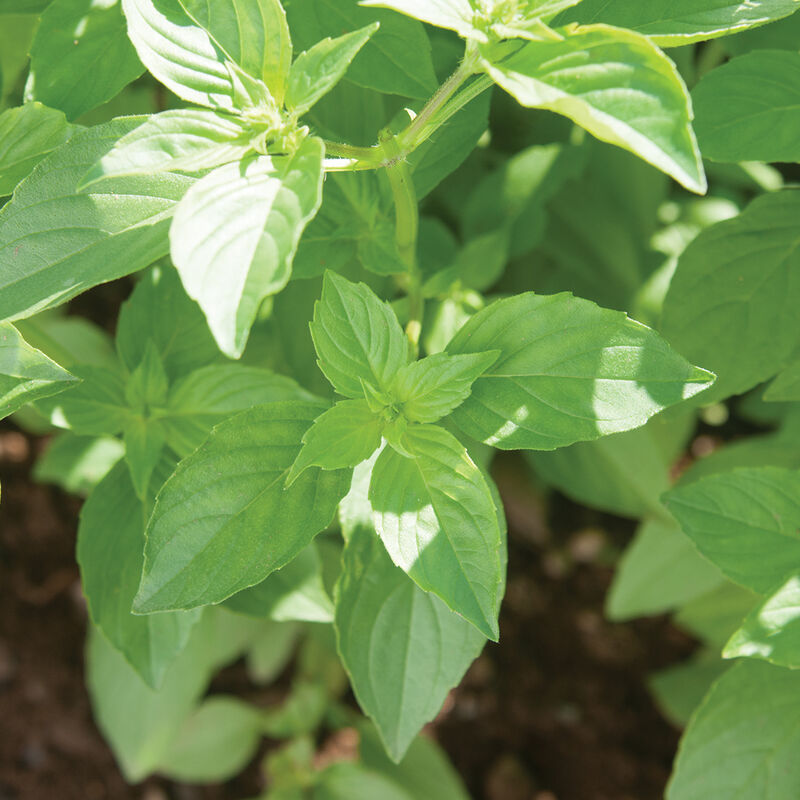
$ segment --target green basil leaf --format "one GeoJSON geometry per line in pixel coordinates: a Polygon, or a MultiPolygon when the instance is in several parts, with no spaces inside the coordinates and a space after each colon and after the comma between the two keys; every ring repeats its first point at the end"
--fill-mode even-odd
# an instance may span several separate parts
{"type": "Polygon", "coordinates": [[[11,194],[19,182],[28,175],[41,160],[68,140],[74,131],[74,127],[68,124],[63,113],[46,107],[38,103],[29,103],[20,107],[9,109],[0,114],[0,197],[11,194]]]}
{"type": "Polygon", "coordinates": [[[759,197],[738,216],[707,228],[688,246],[680,258],[663,306],[661,331],[674,347],[689,359],[714,371],[718,376],[716,385],[703,397],[709,401],[741,393],[771,377],[790,363],[800,339],[796,325],[796,310],[800,301],[800,282],[793,279],[800,268],[797,221],[800,210],[800,192],[788,190],[759,197]]]}
{"type": "Polygon", "coordinates": [[[131,373],[140,364],[150,343],[154,344],[169,380],[182,377],[221,358],[203,315],[196,303],[189,299],[174,268],[167,264],[155,266],[142,276],[131,295],[122,305],[117,323],[116,348],[121,362],[131,373]]]}
{"type": "Polygon", "coordinates": [[[177,381],[171,389],[166,403],[159,416],[165,427],[167,444],[179,455],[187,456],[203,443],[214,426],[235,414],[266,403],[292,400],[312,402],[318,399],[304,390],[293,380],[265,369],[233,364],[220,364],[201,368],[177,381]]]}
{"type": "Polygon", "coordinates": [[[0,323],[0,419],[12,413],[28,403],[60,392],[74,384],[76,378],[42,353],[28,344],[12,324],[0,323]]]}
{"type": "Polygon", "coordinates": [[[287,565],[330,521],[351,480],[349,471],[309,470],[288,489],[284,490],[285,478],[299,450],[302,436],[325,406],[300,402],[285,402],[256,407],[217,426],[207,441],[181,464],[160,492],[148,527],[143,578],[135,603],[135,611],[145,613],[217,603],[265,579],[273,571],[287,565]]]}
{"type": "Polygon", "coordinates": [[[144,530],[148,510],[135,492],[126,466],[119,462],[92,492],[82,509],[78,533],[77,556],[81,571],[82,583],[92,620],[118,651],[122,654],[149,687],[158,688],[171,664],[187,644],[190,632],[199,618],[198,612],[173,612],[142,617],[133,615],[130,609],[140,579],[143,562],[144,530]]]}
{"type": "Polygon", "coordinates": [[[646,38],[638,34],[603,25],[595,25],[564,32],[564,40],[496,44],[482,47],[483,67],[494,81],[525,106],[547,109],[566,116],[598,138],[628,150],[668,174],[691,191],[702,193],[706,190],[706,180],[695,137],[690,124],[692,115],[687,90],[674,64],[646,38]]]}
{"type": "Polygon", "coordinates": [[[274,572],[259,584],[233,595],[222,603],[227,608],[238,613],[261,619],[269,618],[277,622],[300,621],[327,623],[333,621],[333,605],[323,585],[321,560],[314,541],[284,567],[274,572]]]}
{"type": "Polygon", "coordinates": [[[400,405],[402,414],[410,421],[425,423],[433,423],[450,413],[469,396],[474,381],[489,368],[500,355],[500,351],[451,356],[445,353],[435,354],[405,366],[398,372],[393,387],[393,393],[400,405]]]}
{"type": "Polygon", "coordinates": [[[299,116],[305,113],[312,107],[342,79],[353,60],[379,28],[378,22],[334,39],[328,37],[299,55],[292,65],[289,75],[286,103],[287,107],[299,116]]]}
{"type": "Polygon", "coordinates": [[[314,800],[373,800],[377,798],[384,800],[412,800],[407,792],[382,774],[368,769],[358,763],[340,762],[329,766],[320,773],[314,789],[314,800]]]}
{"type": "Polygon", "coordinates": [[[11,14],[39,14],[45,10],[52,0],[0,0],[0,14],[4,15],[11,14]]]}
{"type": "Polygon", "coordinates": [[[734,0],[648,0],[644,2],[631,2],[627,0],[583,0],[580,6],[558,18],[557,23],[562,24],[577,21],[584,23],[602,22],[618,27],[631,29],[647,36],[660,46],[673,47],[726,35],[740,31],[791,15],[798,9],[798,0],[749,0],[745,3],[734,0]]]}
{"type": "Polygon", "coordinates": [[[207,32],[223,51],[249,75],[265,83],[276,105],[280,107],[283,103],[287,80],[291,64],[292,44],[284,10],[278,0],[216,0],[212,3],[201,0],[179,0],[183,8],[196,23],[207,32]]]}
{"type": "Polygon", "coordinates": [[[800,562],[800,472],[774,467],[736,470],[703,478],[687,485],[674,488],[665,495],[665,504],[701,553],[713,563],[730,579],[759,593],[771,592],[800,562]]]}
{"type": "Polygon", "coordinates": [[[365,400],[346,400],[339,402],[316,419],[303,437],[303,445],[293,465],[287,480],[288,487],[309,467],[316,466],[326,470],[333,470],[356,466],[370,457],[380,445],[385,420],[373,412],[365,400]]]}
{"type": "Polygon", "coordinates": [[[483,648],[486,638],[463,618],[454,613],[437,597],[422,590],[392,562],[372,528],[357,526],[350,534],[344,551],[342,572],[335,590],[336,605],[335,625],[339,650],[360,706],[373,719],[391,758],[400,760],[421,728],[438,713],[449,691],[458,684],[469,666],[483,648]]]}
{"type": "Polygon", "coordinates": [[[337,391],[344,396],[357,399],[365,397],[362,382],[380,391],[388,391],[396,373],[408,360],[408,343],[391,306],[379,299],[364,283],[355,284],[328,270],[324,279],[321,301],[316,302],[311,330],[320,368],[337,391]]]}
{"type": "Polygon", "coordinates": [[[698,554],[690,539],[683,534],[677,524],[671,519],[653,518],[641,524],[632,543],[628,546],[618,566],[606,604],[606,612],[610,620],[621,621],[643,616],[661,614],[676,609],[718,587],[724,580],[718,569],[698,554]]]}
{"type": "Polygon", "coordinates": [[[146,413],[153,407],[161,407],[166,403],[169,383],[157,346],[153,340],[148,338],[144,353],[141,361],[130,375],[126,383],[125,396],[128,403],[132,409],[146,413]]]}
{"type": "Polygon", "coordinates": [[[800,119],[797,88],[800,83],[800,53],[775,50],[759,50],[733,59],[707,74],[693,90],[692,96],[696,112],[695,128],[704,157],[717,161],[728,162],[750,161],[800,162],[800,146],[795,135],[800,119]]]}
{"type": "Polygon", "coordinates": [[[800,672],[753,661],[745,661],[734,666],[722,675],[691,720],[682,740],[674,771],[666,793],[666,800],[704,800],[753,796],[786,800],[796,797],[800,788],[800,761],[795,757],[800,744],[800,729],[796,723],[800,712],[800,672]]]}
{"type": "Polygon", "coordinates": [[[166,111],[151,116],[141,125],[120,139],[92,168],[81,181],[81,190],[104,178],[164,171],[198,171],[215,167],[243,158],[251,150],[249,130],[245,123],[233,117],[209,109],[179,109],[166,111]]]}
{"type": "Polygon", "coordinates": [[[127,34],[126,23],[119,0],[54,0],[43,13],[30,51],[31,59],[30,71],[26,89],[26,99],[36,100],[63,111],[69,119],[74,119],[115,97],[124,87],[142,74],[144,69],[127,34]]]}
{"type": "Polygon", "coordinates": [[[748,657],[762,659],[776,665],[792,668],[800,667],[800,624],[798,620],[800,605],[800,577],[793,575],[772,591],[755,609],[750,612],[725,646],[723,653],[724,658],[748,657]]]}
{"type": "Polygon", "coordinates": [[[256,156],[244,162],[219,167],[196,183],[178,205],[170,232],[172,257],[188,294],[201,305],[220,349],[233,359],[241,356],[262,301],[283,288],[291,277],[291,265],[303,230],[316,213],[322,200],[323,146],[318,138],[307,138],[292,156],[256,156]]]}
{"type": "Polygon", "coordinates": [[[125,447],[125,459],[129,469],[136,495],[141,498],[145,498],[154,471],[161,457],[165,442],[165,434],[162,424],[157,420],[152,420],[139,417],[131,417],[127,422],[123,431],[123,440],[125,447]]]}
{"type": "Polygon", "coordinates": [[[177,0],[122,0],[122,6],[127,20],[128,34],[142,62],[153,75],[170,90],[188,102],[233,113],[247,103],[253,87],[237,71],[222,49],[215,43],[206,31],[196,25],[177,0]]]}
{"type": "Polygon", "coordinates": [[[253,757],[260,741],[263,724],[261,714],[257,708],[237,698],[215,695],[205,700],[185,721],[181,729],[163,757],[157,772],[175,780],[192,783],[218,783],[233,777],[242,770],[253,757]]]}
{"type": "Polygon", "coordinates": [[[86,172],[113,143],[144,121],[135,117],[116,120],[75,134],[65,145],[47,157],[17,189],[12,200],[0,210],[0,319],[21,318],[61,304],[92,287],[144,268],[167,253],[169,219],[177,202],[193,182],[191,178],[168,173],[108,180],[86,193],[76,193],[77,184],[86,172]]]}
{"type": "Polygon", "coordinates": [[[498,592],[504,576],[499,555],[502,538],[492,493],[488,483],[463,446],[447,431],[436,426],[411,426],[403,438],[403,447],[412,457],[406,457],[387,446],[378,458],[373,470],[369,493],[375,527],[394,563],[406,572],[420,588],[441,598],[449,608],[469,621],[486,637],[496,641],[498,637],[498,592]]]}
{"type": "Polygon", "coordinates": [[[709,387],[714,379],[711,374],[684,361],[658,334],[622,313],[601,308],[588,301],[565,294],[546,296],[527,293],[495,302],[472,317],[447,346],[449,354],[501,350],[501,357],[473,384],[471,396],[454,412],[452,419],[467,435],[501,449],[549,450],[639,427],[655,414],[709,387]]]}
{"type": "Polygon", "coordinates": [[[364,88],[370,88],[385,93],[425,99],[435,91],[438,84],[433,66],[430,43],[423,27],[419,22],[401,17],[393,12],[362,7],[357,0],[286,0],[285,6],[296,46],[306,50],[326,37],[335,37],[379,22],[380,28],[363,47],[347,73],[346,79],[364,88]]]}
{"type": "Polygon", "coordinates": [[[37,459],[32,477],[38,482],[56,484],[69,493],[85,496],[106,476],[111,469],[124,455],[124,446],[119,439],[111,437],[91,437],[79,436],[69,432],[64,432],[52,437],[44,453],[37,459]]]}

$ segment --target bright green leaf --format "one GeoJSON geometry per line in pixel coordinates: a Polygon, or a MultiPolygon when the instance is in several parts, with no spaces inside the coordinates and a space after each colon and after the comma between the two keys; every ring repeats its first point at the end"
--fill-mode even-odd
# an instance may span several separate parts
{"type": "Polygon", "coordinates": [[[482,48],[483,67],[496,82],[525,106],[547,109],[566,116],[598,138],[628,150],[667,173],[690,190],[701,193],[706,190],[706,181],[694,134],[690,124],[692,116],[687,90],[674,64],[645,38],[637,34],[603,25],[578,28],[561,41],[540,41],[523,44],[503,43],[482,48]]]}
{"type": "Polygon", "coordinates": [[[298,56],[292,65],[289,78],[286,100],[286,106],[299,116],[305,113],[312,107],[339,82],[358,53],[378,29],[378,22],[364,28],[334,39],[326,38],[298,56]]]}
{"type": "Polygon", "coordinates": [[[486,638],[464,619],[451,611],[434,595],[423,591],[392,562],[372,528],[357,526],[351,533],[344,552],[343,569],[335,592],[336,610],[335,623],[340,653],[360,705],[375,722],[390,756],[396,761],[401,759],[419,730],[438,713],[450,689],[459,683],[467,668],[483,648],[486,638]]]}
{"type": "Polygon", "coordinates": [[[363,398],[362,382],[380,391],[388,391],[397,371],[408,362],[408,342],[391,307],[380,299],[363,283],[355,284],[329,270],[325,275],[321,300],[316,303],[311,330],[320,368],[337,391],[344,396],[357,399],[363,398]]]}
{"type": "Polygon", "coordinates": [[[737,0],[648,0],[644,2],[632,2],[628,0],[584,0],[577,8],[556,20],[560,24],[575,21],[586,23],[602,22],[619,27],[632,29],[649,37],[659,46],[672,47],[727,35],[791,15],[799,8],[798,0],[748,0],[744,3],[737,0]]]}
{"type": "Polygon", "coordinates": [[[322,170],[323,146],[319,139],[307,138],[292,156],[256,156],[242,163],[219,167],[195,184],[178,205],[170,232],[172,256],[188,294],[200,304],[221,350],[231,357],[238,358],[242,353],[262,300],[283,288],[290,279],[292,262],[303,230],[316,213],[322,198],[322,170]]]}
{"type": "Polygon", "coordinates": [[[93,491],[82,509],[78,532],[77,557],[81,570],[82,583],[92,619],[115,648],[122,654],[148,686],[157,688],[172,663],[187,644],[190,632],[199,618],[197,611],[179,611],[142,617],[131,614],[131,605],[139,583],[143,562],[144,532],[147,510],[135,492],[125,464],[118,463],[93,491]]]}
{"type": "Polygon", "coordinates": [[[151,116],[141,125],[123,137],[98,161],[81,181],[81,190],[106,177],[176,170],[189,172],[212,168],[243,158],[250,149],[250,134],[244,122],[209,109],[180,109],[165,111],[151,116]]]}
{"type": "Polygon", "coordinates": [[[740,584],[761,593],[768,593],[800,563],[800,472],[772,467],[762,467],[708,476],[685,486],[676,487],[665,495],[665,503],[700,552],[716,565],[726,576],[740,584]]]}
{"type": "Polygon", "coordinates": [[[124,455],[124,446],[119,439],[108,437],[99,438],[79,436],[68,431],[52,438],[43,454],[36,461],[33,476],[36,481],[56,484],[72,494],[86,495],[107,475],[110,470],[124,455]]]}
{"type": "Polygon", "coordinates": [[[7,323],[0,323],[0,418],[7,416],[20,408],[27,403],[56,394],[68,388],[75,382],[76,378],[42,353],[29,345],[22,337],[15,327],[7,323]]]}
{"type": "Polygon", "coordinates": [[[157,420],[151,420],[140,417],[131,417],[126,423],[123,432],[123,439],[125,447],[125,457],[137,496],[141,498],[145,497],[154,471],[161,457],[166,439],[163,425],[157,420]]]}
{"type": "Polygon", "coordinates": [[[388,446],[381,454],[373,469],[369,495],[375,527],[392,559],[424,590],[436,594],[454,611],[475,625],[482,634],[494,640],[498,638],[498,589],[503,579],[499,552],[502,539],[493,497],[487,481],[459,442],[445,430],[436,426],[411,426],[403,438],[403,446],[413,457],[404,457],[388,446]]]}
{"type": "Polygon", "coordinates": [[[700,233],[681,256],[664,302],[661,331],[674,347],[686,357],[718,374],[716,385],[702,399],[710,401],[741,393],[771,377],[789,363],[800,340],[796,324],[796,311],[800,302],[800,282],[795,277],[800,269],[800,234],[797,223],[800,212],[800,192],[787,190],[758,198],[737,217],[716,224],[700,233]]]}
{"type": "Polygon", "coordinates": [[[331,764],[319,774],[318,781],[313,791],[313,800],[374,800],[378,797],[382,800],[411,800],[410,796],[396,784],[381,774],[368,769],[357,763],[342,762],[331,764]]]}
{"type": "Polygon", "coordinates": [[[468,0],[363,0],[362,5],[370,7],[377,7],[388,8],[432,25],[453,30],[463,37],[468,38],[475,36],[476,30],[473,24],[474,9],[468,0]]]}
{"type": "Polygon", "coordinates": [[[218,425],[207,441],[181,464],[159,493],[147,534],[144,574],[134,608],[143,613],[216,603],[265,579],[271,572],[289,563],[332,519],[337,504],[349,486],[350,472],[310,470],[284,491],[285,478],[300,448],[301,437],[325,406],[297,401],[259,406],[218,425]]]}
{"type": "Polygon", "coordinates": [[[325,470],[333,470],[356,466],[370,457],[380,445],[382,432],[386,421],[373,412],[365,400],[345,400],[339,402],[316,419],[303,437],[303,445],[287,479],[288,487],[307,469],[315,465],[325,470]]]}
{"type": "Polygon", "coordinates": [[[777,376],[764,393],[763,400],[770,402],[793,402],[800,401],[800,362],[795,362],[777,376]]]}
{"type": "Polygon", "coordinates": [[[401,412],[408,420],[423,423],[433,423],[450,413],[469,396],[474,381],[490,367],[500,355],[500,351],[450,356],[445,353],[435,354],[405,366],[398,372],[392,389],[393,395],[399,404],[401,412]]]}
{"type": "Polygon", "coordinates": [[[86,172],[114,142],[144,121],[136,117],[121,119],[75,134],[67,144],[47,157],[17,189],[13,198],[0,212],[0,319],[21,318],[61,304],[91,287],[141,269],[167,253],[169,219],[176,204],[193,182],[191,178],[167,173],[103,181],[87,193],[76,193],[76,186],[86,172]]]}
{"type": "Polygon", "coordinates": [[[169,386],[169,381],[159,354],[157,346],[152,339],[147,339],[145,350],[141,361],[133,371],[126,382],[125,393],[126,400],[132,409],[146,413],[153,407],[161,407],[166,403],[169,386]]]}
{"type": "Polygon", "coordinates": [[[74,130],[61,112],[47,108],[39,103],[29,103],[20,107],[7,110],[0,115],[0,197],[11,194],[19,182],[29,174],[39,161],[63,144],[70,138],[74,130]]]}
{"type": "Polygon", "coordinates": [[[709,72],[693,90],[692,97],[697,112],[695,127],[703,155],[712,160],[726,162],[753,161],[782,162],[800,162],[800,145],[795,134],[800,121],[800,52],[758,50],[734,59],[709,72]]]}
{"type": "Polygon", "coordinates": [[[743,800],[756,797],[774,800],[793,800],[800,791],[800,761],[796,756],[800,743],[800,728],[797,723],[800,712],[800,672],[781,668],[755,661],[745,661],[734,666],[719,679],[692,719],[684,735],[666,795],[667,800],[743,800]]]}
{"type": "Polygon", "coordinates": [[[448,347],[448,353],[479,352],[497,349],[503,354],[473,385],[470,397],[454,412],[452,419],[471,437],[503,449],[552,449],[641,426],[656,413],[707,388],[714,378],[708,372],[690,365],[667,345],[656,333],[622,313],[600,308],[593,303],[564,294],[545,296],[527,293],[495,302],[474,316],[458,333],[448,347]]]}
{"type": "Polygon", "coordinates": [[[74,119],[115,97],[124,87],[142,74],[144,69],[127,35],[126,23],[119,0],[54,0],[43,13],[30,51],[31,63],[25,98],[35,100],[63,111],[69,119],[74,119]]]}

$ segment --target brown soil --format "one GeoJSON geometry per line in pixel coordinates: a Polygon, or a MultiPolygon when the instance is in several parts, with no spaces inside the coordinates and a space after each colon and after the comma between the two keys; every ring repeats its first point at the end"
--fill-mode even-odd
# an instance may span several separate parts
{"type": "MultiPolygon", "coordinates": [[[[476,800],[651,800],[661,799],[678,734],[657,712],[643,684],[650,671],[684,659],[693,643],[662,619],[617,626],[603,621],[602,606],[611,575],[609,556],[630,534],[630,523],[589,512],[556,496],[546,510],[522,476],[520,461],[503,460],[497,474],[507,506],[511,531],[509,584],[501,618],[502,643],[489,646],[450,699],[431,731],[446,748],[476,800]]],[[[126,785],[93,722],[83,682],[82,653],[85,617],[74,557],[74,540],[79,502],[55,489],[32,484],[29,473],[38,444],[7,425],[0,430],[0,586],[0,800],[239,800],[257,793],[256,768],[228,786],[203,788],[179,786],[156,779],[136,788],[126,785]]],[[[240,681],[234,675],[226,691],[240,681]]]]}

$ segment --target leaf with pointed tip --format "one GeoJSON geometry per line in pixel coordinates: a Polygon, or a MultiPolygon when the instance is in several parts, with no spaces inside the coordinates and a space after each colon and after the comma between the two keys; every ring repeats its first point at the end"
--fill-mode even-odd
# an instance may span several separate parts
{"type": "Polygon", "coordinates": [[[268,296],[281,290],[290,279],[292,262],[303,230],[316,213],[321,202],[323,175],[322,164],[324,149],[320,139],[310,137],[305,140],[293,155],[272,157],[259,155],[242,162],[219,167],[197,182],[186,194],[178,205],[170,231],[172,257],[188,294],[200,304],[221,351],[233,358],[241,356],[262,301],[268,296]]]}
{"type": "Polygon", "coordinates": [[[705,193],[706,179],[691,123],[692,115],[688,91],[674,64],[646,38],[638,34],[604,25],[593,25],[571,31],[562,41],[506,42],[481,47],[483,67],[495,82],[525,106],[545,109],[567,116],[597,138],[628,150],[668,174],[691,191],[705,193]]]}
{"type": "Polygon", "coordinates": [[[642,426],[651,416],[709,387],[714,376],[682,359],[658,334],[620,312],[603,309],[589,301],[562,294],[548,296],[526,293],[496,302],[474,315],[448,345],[447,352],[454,354],[501,350],[501,356],[473,385],[470,397],[451,415],[453,420],[467,435],[501,449],[522,449],[549,450],[642,426]]]}
{"type": "Polygon", "coordinates": [[[207,31],[195,24],[178,0],[122,0],[122,6],[127,20],[128,34],[142,62],[156,79],[187,102],[234,113],[253,99],[255,79],[242,76],[219,45],[214,42],[207,31]]]}
{"type": "Polygon", "coordinates": [[[79,189],[83,190],[102,178],[166,171],[185,171],[190,172],[213,168],[243,158],[250,149],[250,131],[242,121],[209,109],[173,109],[152,115],[141,125],[117,141],[108,153],[101,158],[82,179],[79,189]]]}
{"type": "Polygon", "coordinates": [[[800,672],[777,667],[759,661],[742,661],[726,671],[715,684],[691,720],[684,734],[665,800],[741,800],[758,797],[773,800],[793,800],[800,791],[800,760],[796,757],[800,744],[800,672]]]}
{"type": "Polygon", "coordinates": [[[296,115],[302,115],[312,107],[339,82],[356,56],[377,30],[380,24],[374,23],[361,29],[334,39],[327,37],[299,55],[292,65],[289,75],[286,104],[296,115]]]}
{"type": "Polygon", "coordinates": [[[663,306],[661,330],[666,339],[685,357],[715,372],[718,376],[715,386],[702,398],[708,402],[741,393],[768,379],[790,363],[800,340],[796,324],[796,312],[800,302],[800,237],[797,224],[800,207],[800,191],[786,190],[759,197],[737,216],[714,225],[701,232],[680,257],[663,306]]]}
{"type": "Polygon", "coordinates": [[[392,559],[424,590],[436,594],[451,609],[472,623],[483,635],[496,641],[498,637],[498,589],[504,577],[499,554],[502,538],[491,490],[481,472],[455,437],[442,428],[428,425],[409,427],[402,440],[403,447],[414,457],[402,456],[389,446],[384,449],[374,466],[369,493],[375,527],[392,559]]]}
{"type": "Polygon", "coordinates": [[[356,399],[364,398],[362,382],[379,391],[385,391],[390,387],[396,373],[408,360],[408,343],[392,308],[380,299],[363,283],[356,284],[328,270],[324,278],[322,296],[315,306],[311,330],[320,368],[337,391],[344,396],[356,399]]]}
{"type": "Polygon", "coordinates": [[[438,713],[449,691],[457,684],[485,644],[486,638],[468,622],[452,611],[436,596],[422,590],[400,569],[394,565],[371,527],[356,526],[351,532],[344,551],[342,572],[335,590],[335,624],[338,648],[358,701],[362,708],[375,722],[390,756],[397,761],[401,759],[419,730],[438,713]]]}
{"type": "Polygon", "coordinates": [[[627,0],[584,0],[577,8],[564,14],[556,20],[558,25],[577,21],[583,24],[601,22],[618,27],[631,29],[647,36],[656,44],[663,47],[673,47],[735,33],[792,15],[800,6],[797,0],[706,0],[648,0],[644,2],[631,2],[627,0]]]}
{"type": "Polygon", "coordinates": [[[398,373],[393,386],[393,392],[404,416],[411,421],[423,423],[433,423],[450,413],[467,399],[470,393],[472,385],[499,357],[500,351],[457,355],[442,353],[432,355],[403,367],[398,373]]]}
{"type": "Polygon", "coordinates": [[[127,34],[126,23],[119,0],[54,0],[42,15],[30,51],[30,71],[25,91],[26,99],[33,99],[63,111],[69,119],[74,119],[115,97],[123,88],[141,75],[145,71],[127,34]]]}
{"type": "Polygon", "coordinates": [[[294,400],[313,403],[319,399],[300,387],[294,380],[266,369],[235,364],[220,364],[198,369],[175,383],[159,416],[164,423],[167,443],[178,455],[187,456],[203,443],[214,426],[235,414],[265,403],[294,400]]]}
{"type": "Polygon", "coordinates": [[[42,353],[28,344],[12,324],[0,323],[0,419],[14,412],[27,403],[61,392],[75,382],[76,378],[42,353]]]}
{"type": "Polygon", "coordinates": [[[143,577],[134,608],[141,614],[218,603],[239,591],[261,582],[272,572],[289,563],[332,520],[337,504],[349,487],[350,471],[309,470],[288,489],[284,489],[285,478],[300,448],[301,437],[325,406],[301,402],[279,402],[257,407],[236,416],[217,426],[207,441],[189,457],[184,459],[160,492],[148,527],[143,577]]]}
{"type": "Polygon", "coordinates": [[[381,27],[357,55],[346,75],[348,81],[365,88],[374,89],[382,93],[422,99],[426,99],[436,90],[437,82],[431,54],[431,46],[423,25],[417,21],[401,17],[391,11],[364,7],[356,0],[285,0],[285,5],[296,47],[307,50],[326,37],[334,37],[360,29],[377,21],[381,27]]]}
{"type": "Polygon", "coordinates": [[[665,504],[695,544],[698,550],[732,580],[759,593],[771,592],[800,562],[800,472],[774,467],[762,467],[712,475],[668,491],[664,497],[665,504]]]}
{"type": "Polygon", "coordinates": [[[356,466],[370,457],[380,445],[385,420],[373,412],[365,400],[345,400],[339,402],[316,419],[303,437],[303,446],[298,455],[287,478],[288,487],[307,469],[315,465],[325,470],[333,470],[356,466]]]}
{"type": "Polygon", "coordinates": [[[142,617],[131,614],[131,605],[138,586],[143,562],[144,532],[147,510],[143,501],[137,497],[126,466],[119,462],[93,491],[82,509],[78,533],[77,556],[81,571],[82,583],[92,620],[150,687],[158,687],[170,665],[186,645],[190,631],[199,618],[198,612],[173,612],[142,617]]]}
{"type": "Polygon", "coordinates": [[[278,0],[185,0],[179,0],[183,8],[196,23],[207,32],[213,41],[236,63],[249,75],[264,82],[278,108],[283,104],[286,85],[291,63],[292,44],[284,10],[278,0]]]}
{"type": "Polygon", "coordinates": [[[177,202],[193,182],[194,178],[168,173],[112,179],[99,183],[87,193],[77,193],[77,184],[89,168],[119,139],[145,121],[140,117],[127,117],[78,132],[68,142],[41,162],[29,177],[19,185],[11,201],[0,210],[0,320],[22,318],[63,303],[91,287],[142,269],[167,254],[169,219],[177,202]]]}
{"type": "Polygon", "coordinates": [[[63,113],[46,107],[36,101],[16,108],[9,109],[0,114],[0,197],[10,195],[22,179],[26,177],[41,160],[68,140],[74,131],[74,127],[68,124],[63,113]]]}
{"type": "Polygon", "coordinates": [[[733,59],[706,74],[692,92],[696,115],[695,128],[704,158],[725,162],[756,161],[779,162],[800,162],[800,145],[795,134],[800,120],[800,53],[775,50],[758,50],[733,59]]]}

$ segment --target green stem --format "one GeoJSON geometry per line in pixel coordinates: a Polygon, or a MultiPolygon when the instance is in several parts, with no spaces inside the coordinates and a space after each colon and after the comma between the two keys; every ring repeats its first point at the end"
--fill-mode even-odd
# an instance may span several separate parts
{"type": "Polygon", "coordinates": [[[362,147],[341,143],[324,140],[326,155],[338,158],[349,159],[362,162],[367,165],[371,165],[371,168],[376,168],[380,166],[380,160],[382,151],[380,147],[376,146],[368,147],[362,147]]]}
{"type": "Polygon", "coordinates": [[[396,224],[396,241],[399,255],[406,265],[408,270],[409,321],[405,329],[414,354],[418,355],[424,304],[421,275],[417,261],[417,245],[419,226],[419,207],[409,167],[400,149],[397,137],[385,132],[380,135],[385,157],[384,162],[391,187],[395,204],[396,224]]]}

